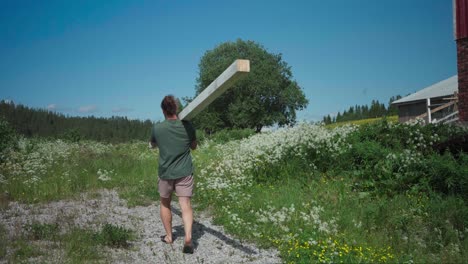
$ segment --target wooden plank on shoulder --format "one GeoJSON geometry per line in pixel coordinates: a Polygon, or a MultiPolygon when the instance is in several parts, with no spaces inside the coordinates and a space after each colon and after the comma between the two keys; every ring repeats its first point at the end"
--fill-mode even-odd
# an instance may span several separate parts
{"type": "Polygon", "coordinates": [[[204,109],[229,88],[238,80],[245,75],[250,72],[250,60],[237,59],[219,76],[205,89],[190,103],[179,113],[179,120],[191,120],[204,109]]]}

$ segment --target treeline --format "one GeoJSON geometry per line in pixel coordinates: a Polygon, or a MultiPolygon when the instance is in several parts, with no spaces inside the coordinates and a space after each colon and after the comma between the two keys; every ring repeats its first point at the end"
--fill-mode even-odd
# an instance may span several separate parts
{"type": "Polygon", "coordinates": [[[371,105],[358,105],[352,106],[347,110],[343,111],[343,113],[339,112],[336,116],[332,117],[328,115],[323,118],[323,123],[328,124],[339,122],[349,121],[380,117],[387,116],[398,115],[398,109],[394,106],[391,105],[392,102],[403,97],[399,95],[396,96],[392,96],[389,101],[387,108],[384,103],[381,103],[377,100],[372,100],[371,105]]]}
{"type": "Polygon", "coordinates": [[[74,141],[78,141],[82,139],[93,140],[117,143],[118,142],[125,142],[133,140],[148,140],[151,132],[152,122],[149,120],[144,121],[136,120],[130,120],[125,117],[97,118],[93,116],[89,117],[72,117],[42,109],[36,109],[27,107],[20,104],[17,105],[11,102],[0,101],[0,118],[5,119],[16,132],[27,137],[40,137],[68,139],[74,141]]]}

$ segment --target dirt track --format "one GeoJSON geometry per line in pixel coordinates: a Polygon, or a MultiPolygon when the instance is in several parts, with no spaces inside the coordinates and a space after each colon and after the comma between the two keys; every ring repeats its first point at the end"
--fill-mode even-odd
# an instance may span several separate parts
{"type": "MultiPolygon", "coordinates": [[[[182,254],[182,248],[184,231],[177,202],[173,202],[173,215],[174,245],[168,245],[160,241],[159,237],[165,232],[159,218],[159,204],[155,203],[149,206],[143,206],[128,208],[125,201],[120,199],[115,191],[101,190],[98,195],[81,195],[78,200],[61,201],[38,205],[27,205],[15,203],[10,203],[8,208],[0,214],[0,223],[5,226],[10,238],[20,235],[24,230],[25,225],[35,222],[52,224],[57,223],[63,233],[73,227],[79,227],[98,231],[104,223],[109,223],[127,228],[135,231],[137,238],[131,244],[130,249],[117,249],[105,247],[103,250],[108,262],[115,263],[281,263],[277,251],[260,249],[254,245],[242,242],[226,234],[222,227],[213,225],[210,217],[205,213],[195,212],[195,222],[193,228],[193,239],[195,250],[193,255],[182,254]]],[[[33,262],[42,261],[50,263],[63,263],[66,259],[63,252],[58,248],[45,241],[33,242],[50,253],[37,259],[29,259],[33,262]]]]}

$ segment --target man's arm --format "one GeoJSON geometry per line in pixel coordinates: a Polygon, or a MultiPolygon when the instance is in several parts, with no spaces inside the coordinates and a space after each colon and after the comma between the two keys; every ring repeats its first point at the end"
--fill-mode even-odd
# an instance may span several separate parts
{"type": "Polygon", "coordinates": [[[186,120],[182,120],[182,123],[186,131],[189,138],[189,140],[191,140],[190,146],[189,146],[191,150],[195,150],[197,147],[196,131],[193,126],[191,122],[186,120]]]}
{"type": "Polygon", "coordinates": [[[149,143],[149,147],[152,148],[157,148],[158,147],[156,143],[157,142],[150,141],[149,143]]]}
{"type": "Polygon", "coordinates": [[[197,148],[197,140],[196,139],[192,141],[190,145],[190,147],[193,151],[194,150],[197,148]]]}
{"type": "Polygon", "coordinates": [[[155,148],[159,147],[157,145],[156,139],[154,135],[154,127],[151,134],[151,137],[149,143],[149,148],[155,148]]]}

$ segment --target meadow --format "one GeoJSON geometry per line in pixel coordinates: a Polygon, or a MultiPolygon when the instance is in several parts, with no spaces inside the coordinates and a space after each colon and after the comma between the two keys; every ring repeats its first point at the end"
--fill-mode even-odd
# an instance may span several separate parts
{"type": "MultiPolygon", "coordinates": [[[[443,142],[468,132],[456,126],[436,125],[423,126],[419,123],[403,124],[380,120],[360,125],[347,124],[331,127],[305,123],[271,132],[256,134],[249,130],[223,131],[210,137],[199,132],[200,147],[193,153],[197,186],[193,203],[197,211],[206,210],[213,214],[216,223],[243,240],[252,241],[263,247],[278,248],[284,263],[461,263],[468,258],[468,205],[468,154],[447,151],[436,148],[443,142]]],[[[159,201],[156,188],[157,172],[157,150],[149,150],[147,142],[113,144],[85,141],[75,142],[58,140],[28,139],[17,137],[15,145],[5,149],[0,159],[0,180],[1,208],[6,208],[8,202],[41,203],[75,197],[81,193],[97,191],[104,188],[117,190],[130,206],[146,205],[159,201]]],[[[83,249],[70,251],[70,259],[80,260],[89,258],[90,248],[97,241],[111,246],[131,238],[130,231],[108,226],[98,233],[77,232],[60,235],[60,242],[83,249]],[[84,236],[89,238],[81,240],[69,238],[84,236]]],[[[55,234],[56,227],[32,224],[27,227],[31,236],[19,236],[12,240],[0,239],[0,259],[23,260],[41,251],[27,242],[34,236],[46,239],[49,234],[55,234]],[[7,254],[8,248],[14,254],[7,254]]],[[[6,237],[5,228],[0,226],[0,238],[6,237]]]]}
{"type": "MultiPolygon", "coordinates": [[[[345,125],[362,125],[374,123],[382,120],[382,117],[377,117],[375,118],[371,118],[363,119],[348,121],[337,122],[326,125],[327,128],[332,128],[345,125]]],[[[398,121],[398,116],[396,115],[390,115],[392,116],[385,117],[385,120],[392,123],[397,123],[398,121]]]]}

